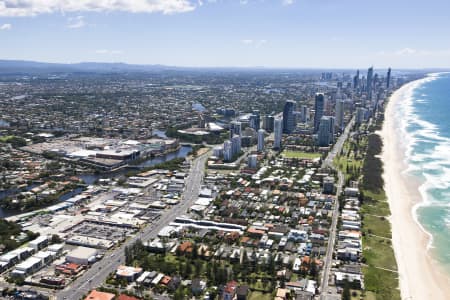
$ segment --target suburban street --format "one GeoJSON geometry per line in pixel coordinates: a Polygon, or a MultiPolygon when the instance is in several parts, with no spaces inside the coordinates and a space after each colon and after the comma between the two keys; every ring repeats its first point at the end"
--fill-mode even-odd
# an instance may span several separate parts
{"type": "MultiPolygon", "coordinates": [[[[338,178],[336,194],[336,202],[334,208],[327,249],[326,257],[322,274],[321,295],[320,299],[325,300],[331,296],[330,299],[336,299],[332,295],[328,295],[328,289],[329,277],[332,263],[332,259],[336,237],[337,223],[339,216],[339,202],[337,198],[341,193],[343,186],[345,182],[344,174],[339,170],[337,170],[338,174],[338,178]]],[[[334,169],[333,160],[341,151],[345,142],[346,141],[353,126],[354,122],[354,116],[346,127],[344,131],[340,136],[336,142],[333,148],[329,153],[326,159],[322,162],[322,167],[328,167],[334,169]]]]}
{"type": "Polygon", "coordinates": [[[142,230],[119,247],[111,252],[107,252],[102,260],[96,263],[72,284],[61,291],[57,293],[57,299],[64,299],[79,300],[91,290],[103,284],[109,274],[117,269],[117,267],[125,262],[124,248],[132,244],[138,239],[145,241],[156,237],[159,231],[173,221],[178,216],[184,214],[197,198],[201,185],[204,174],[205,167],[205,163],[208,157],[209,151],[193,160],[189,174],[186,180],[186,184],[183,199],[179,204],[170,209],[163,212],[161,216],[156,222],[149,225],[142,230]]]}

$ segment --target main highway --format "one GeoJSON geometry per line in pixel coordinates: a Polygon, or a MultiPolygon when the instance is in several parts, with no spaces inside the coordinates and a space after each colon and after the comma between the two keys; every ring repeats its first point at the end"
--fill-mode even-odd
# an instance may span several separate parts
{"type": "MultiPolygon", "coordinates": [[[[332,222],[329,235],[327,251],[322,274],[321,295],[320,300],[326,300],[327,296],[329,279],[336,236],[337,227],[337,223],[339,215],[339,203],[338,198],[342,191],[342,189],[345,183],[345,178],[343,173],[339,170],[337,170],[338,174],[338,178],[336,194],[336,199],[333,212],[332,222]]],[[[340,153],[346,140],[347,140],[352,127],[354,123],[354,116],[346,127],[343,133],[341,134],[326,158],[323,162],[322,165],[323,168],[330,168],[335,169],[333,162],[334,158],[340,153]]]]}
{"type": "Polygon", "coordinates": [[[188,177],[186,179],[186,184],[182,200],[179,204],[164,212],[156,223],[152,223],[147,226],[140,232],[128,240],[118,248],[111,252],[107,252],[102,260],[96,263],[74,282],[63,290],[57,292],[57,299],[62,299],[79,300],[92,289],[102,285],[105,281],[109,274],[116,270],[119,265],[124,264],[125,260],[124,251],[125,247],[131,245],[139,239],[146,241],[156,237],[159,231],[164,227],[172,222],[178,216],[184,214],[187,210],[195,201],[199,193],[204,174],[206,161],[210,152],[207,152],[193,160],[191,166],[188,177]]]}

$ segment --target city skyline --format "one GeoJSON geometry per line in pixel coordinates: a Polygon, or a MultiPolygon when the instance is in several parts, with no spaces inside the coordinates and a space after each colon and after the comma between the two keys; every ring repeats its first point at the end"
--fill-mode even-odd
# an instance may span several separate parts
{"type": "Polygon", "coordinates": [[[199,1],[177,0],[165,1],[155,0],[122,2],[110,1],[78,3],[66,0],[49,3],[44,1],[32,0],[17,4],[9,0],[0,2],[0,42],[9,46],[0,48],[0,58],[65,63],[92,61],[103,62],[121,62],[133,64],[157,64],[186,67],[256,67],[279,68],[361,68],[370,64],[378,68],[448,68],[450,59],[450,43],[441,37],[448,36],[450,27],[446,14],[450,6],[446,1],[436,1],[431,5],[418,1],[398,1],[394,3],[384,0],[373,3],[362,3],[352,0],[340,3],[329,1],[276,0],[272,1],[199,1]]]}

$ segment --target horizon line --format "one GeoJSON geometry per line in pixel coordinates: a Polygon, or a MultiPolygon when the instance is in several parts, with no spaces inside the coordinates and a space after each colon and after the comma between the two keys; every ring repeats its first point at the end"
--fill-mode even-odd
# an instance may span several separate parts
{"type": "Polygon", "coordinates": [[[109,65],[118,64],[132,66],[148,67],[161,66],[159,67],[176,68],[201,69],[256,69],[279,70],[365,70],[373,66],[374,70],[387,69],[391,68],[399,71],[403,70],[408,71],[437,70],[450,70],[450,67],[424,67],[420,68],[402,67],[397,68],[391,66],[375,67],[372,65],[369,67],[325,67],[321,66],[309,67],[303,67],[295,66],[297,67],[277,66],[201,66],[173,65],[157,63],[132,63],[121,61],[89,61],[67,62],[43,61],[37,60],[15,59],[0,59],[0,62],[9,62],[38,63],[44,64],[65,65],[96,64],[102,64],[109,65]]]}

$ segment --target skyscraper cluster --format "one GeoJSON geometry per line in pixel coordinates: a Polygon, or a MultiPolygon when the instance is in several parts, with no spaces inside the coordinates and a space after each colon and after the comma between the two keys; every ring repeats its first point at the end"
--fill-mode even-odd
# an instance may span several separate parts
{"type": "Polygon", "coordinates": [[[265,131],[269,132],[273,132],[274,128],[274,116],[272,115],[265,115],[262,122],[262,126],[265,131]]]}
{"type": "Polygon", "coordinates": [[[260,128],[260,112],[258,111],[253,111],[249,118],[249,126],[255,130],[256,131],[258,131],[260,128]]]}
{"type": "Polygon", "coordinates": [[[231,161],[235,156],[241,152],[241,136],[237,135],[234,135],[231,139],[224,142],[223,147],[223,157],[225,161],[231,161]]]}
{"type": "Polygon", "coordinates": [[[241,122],[237,121],[232,121],[230,124],[230,138],[231,138],[235,135],[242,135],[242,126],[241,122]]]}

